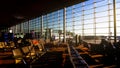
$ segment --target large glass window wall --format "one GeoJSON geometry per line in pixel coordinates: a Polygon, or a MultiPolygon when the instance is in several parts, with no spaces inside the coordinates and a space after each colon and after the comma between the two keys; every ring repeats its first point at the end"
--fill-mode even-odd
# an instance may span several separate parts
{"type": "MultiPolygon", "coordinates": [[[[82,40],[89,42],[95,43],[99,43],[100,42],[99,40],[106,37],[110,36],[114,36],[114,27],[113,4],[113,0],[87,0],[87,1],[77,4],[76,4],[72,6],[66,7],[66,19],[62,19],[64,18],[64,9],[62,9],[55,11],[51,13],[46,14],[31,20],[29,20],[25,22],[21,23],[23,28],[20,29],[23,30],[24,34],[26,32],[31,32],[29,31],[34,30],[36,32],[43,32],[41,33],[45,36],[43,37],[49,38],[50,34],[49,30],[50,28],[53,36],[54,34],[57,38],[59,35],[60,30],[62,35],[63,31],[64,20],[66,20],[66,36],[71,36],[80,35],[82,40]],[[44,24],[43,25],[43,26],[40,25],[44,24]],[[43,30],[43,31],[41,30],[42,28],[43,30]],[[88,36],[89,38],[89,39],[87,38],[88,36]]],[[[120,23],[120,1],[118,0],[116,0],[116,19],[117,37],[119,37],[120,35],[120,26],[119,21],[120,23]]],[[[19,24],[12,27],[17,29],[13,29],[13,31],[17,30],[18,33],[19,31],[19,24]]]]}

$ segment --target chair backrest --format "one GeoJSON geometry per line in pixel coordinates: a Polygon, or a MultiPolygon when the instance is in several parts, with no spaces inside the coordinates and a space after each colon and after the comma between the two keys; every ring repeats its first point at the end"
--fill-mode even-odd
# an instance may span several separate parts
{"type": "Polygon", "coordinates": [[[23,58],[25,57],[23,53],[20,48],[17,48],[12,50],[13,51],[13,55],[15,56],[13,56],[15,59],[15,63],[17,64],[23,62],[25,65],[27,63],[25,59],[23,58]]]}
{"type": "Polygon", "coordinates": [[[29,46],[25,46],[21,48],[23,49],[22,50],[24,54],[25,54],[29,53],[30,49],[29,51],[29,46]]]}
{"type": "Polygon", "coordinates": [[[18,48],[12,50],[14,57],[22,57],[23,55],[20,49],[18,48]]]}
{"type": "Polygon", "coordinates": [[[0,48],[6,47],[5,46],[5,42],[0,42],[0,48]]]}
{"type": "Polygon", "coordinates": [[[11,40],[10,45],[11,47],[15,47],[15,43],[12,41],[11,40]]]}

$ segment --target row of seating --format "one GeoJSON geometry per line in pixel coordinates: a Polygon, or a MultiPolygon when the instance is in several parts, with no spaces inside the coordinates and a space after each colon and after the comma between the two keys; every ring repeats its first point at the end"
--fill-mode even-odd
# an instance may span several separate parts
{"type": "Polygon", "coordinates": [[[88,50],[84,51],[87,53],[85,54],[81,54],[81,55],[90,66],[91,68],[91,66],[94,67],[101,67],[112,66],[113,65],[114,67],[119,66],[118,62],[119,64],[119,59],[117,59],[118,55],[117,57],[117,53],[120,53],[120,51],[116,51],[120,49],[117,48],[118,47],[120,46],[118,44],[116,48],[115,49],[114,46],[115,48],[114,44],[111,44],[111,42],[105,41],[103,43],[103,40],[100,44],[96,44],[84,42],[83,44],[79,45],[79,48],[82,50],[82,48],[86,48],[88,50]],[[80,48],[81,45],[83,47],[80,48]]]}
{"type": "Polygon", "coordinates": [[[37,61],[31,64],[31,67],[34,68],[40,67],[41,68],[49,68],[47,67],[54,68],[63,68],[62,65],[63,60],[62,55],[63,52],[58,51],[60,52],[57,51],[53,51],[51,52],[47,52],[42,56],[38,59],[37,60],[37,61]]]}
{"type": "Polygon", "coordinates": [[[0,58],[1,62],[0,60],[0,66],[7,68],[6,67],[8,68],[8,64],[9,65],[17,66],[18,67],[22,65],[23,66],[30,66],[30,64],[34,62],[34,61],[45,53],[46,53],[44,49],[44,45],[43,47],[44,44],[42,42],[37,45],[34,45],[32,40],[27,40],[32,44],[25,46],[27,45],[22,44],[24,45],[20,44],[19,43],[19,47],[16,47],[14,44],[14,47],[10,48],[12,47],[10,47],[6,49],[5,47],[1,49],[3,49],[3,51],[0,51],[0,58]],[[8,51],[6,50],[11,49],[8,51]],[[11,54],[6,54],[9,53],[11,54]],[[6,55],[3,55],[4,54],[6,55]]]}
{"type": "MultiPolygon", "coordinates": [[[[67,46],[67,44],[63,43],[62,43],[58,45],[57,42],[54,44],[50,44],[54,42],[48,42],[48,41],[46,42],[43,40],[42,39],[38,40],[35,41],[34,39],[32,40],[28,39],[27,41],[31,44],[29,45],[24,43],[24,40],[23,42],[20,38],[17,42],[17,44],[13,42],[14,43],[14,47],[12,49],[10,46],[11,52],[11,57],[13,61],[12,63],[6,64],[1,63],[0,66],[4,68],[9,68],[9,66],[13,68],[22,68],[20,67],[29,68],[36,68],[40,67],[44,68],[53,67],[62,68],[66,68],[71,65],[66,65],[71,62],[67,62],[68,60],[65,61],[65,63],[63,63],[63,53],[65,50],[67,46]],[[49,50],[45,50],[48,48],[49,48],[49,50]],[[46,47],[49,46],[51,47],[46,47]],[[12,65],[14,66],[11,66],[12,65]]],[[[69,58],[64,58],[67,59],[69,58]]],[[[7,60],[9,60],[8,58],[7,60]]]]}
{"type": "Polygon", "coordinates": [[[88,64],[86,62],[80,55],[76,49],[72,46],[70,46],[72,45],[68,46],[68,50],[70,57],[70,59],[72,63],[74,68],[89,68],[88,64]]]}
{"type": "Polygon", "coordinates": [[[16,48],[12,50],[13,52],[13,56],[14,54],[13,58],[14,57],[16,61],[16,64],[22,63],[26,64],[30,64],[31,62],[37,58],[38,58],[43,54],[46,52],[43,52],[39,50],[39,51],[34,48],[34,46],[23,46],[25,47],[17,48],[16,48]]]}

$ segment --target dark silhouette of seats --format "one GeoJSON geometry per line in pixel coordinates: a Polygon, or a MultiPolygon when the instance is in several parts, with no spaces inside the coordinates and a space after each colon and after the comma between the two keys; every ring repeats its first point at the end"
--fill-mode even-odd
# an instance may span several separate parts
{"type": "Polygon", "coordinates": [[[45,68],[50,67],[61,68],[62,64],[62,60],[63,60],[62,56],[62,52],[48,52],[46,53],[38,59],[33,63],[31,65],[32,68],[41,67],[45,68]]]}

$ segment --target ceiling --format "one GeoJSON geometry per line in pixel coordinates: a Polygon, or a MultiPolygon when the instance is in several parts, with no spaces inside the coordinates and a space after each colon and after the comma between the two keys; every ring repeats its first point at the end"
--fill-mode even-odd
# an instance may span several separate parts
{"type": "Polygon", "coordinates": [[[72,5],[75,4],[85,1],[86,0],[1,0],[0,3],[0,30],[6,28],[10,27],[11,26],[19,23],[23,21],[31,19],[37,17],[41,15],[43,15],[47,13],[49,13],[53,11],[55,11],[59,9],[62,9],[63,7],[67,7],[72,5]]]}

